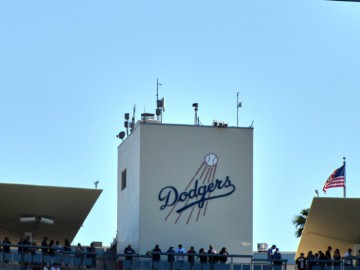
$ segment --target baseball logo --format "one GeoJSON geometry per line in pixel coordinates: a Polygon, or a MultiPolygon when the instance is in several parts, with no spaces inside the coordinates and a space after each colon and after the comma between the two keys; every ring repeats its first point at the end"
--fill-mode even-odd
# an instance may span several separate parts
{"type": "Polygon", "coordinates": [[[208,154],[205,157],[205,161],[208,166],[214,166],[216,165],[218,160],[216,155],[212,153],[208,154]]]}

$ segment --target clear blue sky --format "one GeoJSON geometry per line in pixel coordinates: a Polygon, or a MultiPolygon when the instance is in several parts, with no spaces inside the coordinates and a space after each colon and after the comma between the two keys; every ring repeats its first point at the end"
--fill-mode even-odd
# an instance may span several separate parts
{"type": "MultiPolygon", "coordinates": [[[[360,189],[359,153],[360,103],[360,4],[317,0],[290,0],[157,1],[35,0],[31,1],[1,0],[0,5],[0,182],[93,188],[93,182],[99,179],[103,192],[74,242],[86,244],[94,239],[108,245],[116,234],[117,147],[120,141],[114,136],[123,129],[123,114],[132,110],[133,104],[137,106],[137,120],[142,112],[155,112],[156,77],[161,82],[160,97],[166,97],[165,123],[193,124],[194,114],[191,103],[198,102],[200,122],[209,126],[214,119],[227,121],[231,127],[236,125],[236,92],[244,104],[239,113],[240,126],[249,126],[254,119],[254,250],[260,241],[278,245],[282,251],[295,251],[299,242],[294,235],[293,218],[302,209],[310,206],[315,189],[321,190],[329,174],[342,164],[342,157],[347,156],[347,197],[359,197],[360,189]]],[[[342,189],[330,189],[326,197],[342,197],[342,189]]]]}

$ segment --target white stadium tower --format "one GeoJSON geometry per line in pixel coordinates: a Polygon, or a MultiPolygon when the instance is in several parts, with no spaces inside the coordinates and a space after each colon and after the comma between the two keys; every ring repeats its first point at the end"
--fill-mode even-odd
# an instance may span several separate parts
{"type": "Polygon", "coordinates": [[[214,245],[217,250],[225,246],[231,254],[252,255],[253,241],[253,128],[243,128],[214,125],[215,126],[185,125],[165,124],[145,117],[137,122],[129,136],[125,138],[118,148],[118,252],[122,253],[129,243],[138,254],[144,254],[158,244],[164,253],[171,246],[181,244],[187,248],[194,246],[196,250],[214,245]]]}

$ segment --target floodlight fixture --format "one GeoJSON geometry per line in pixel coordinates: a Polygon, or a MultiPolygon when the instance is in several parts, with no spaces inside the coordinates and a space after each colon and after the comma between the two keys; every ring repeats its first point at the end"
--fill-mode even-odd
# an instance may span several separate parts
{"type": "Polygon", "coordinates": [[[96,190],[99,183],[99,181],[95,181],[94,183],[95,187],[96,190]]]}
{"type": "Polygon", "coordinates": [[[43,217],[41,217],[40,220],[40,222],[51,225],[55,222],[53,221],[55,220],[47,218],[43,217]]]}
{"type": "Polygon", "coordinates": [[[123,131],[122,131],[117,135],[116,136],[116,137],[122,140],[123,140],[125,136],[125,132],[123,131]]]}
{"type": "Polygon", "coordinates": [[[156,111],[156,115],[159,116],[161,115],[161,109],[157,108],[156,111]]]}
{"type": "Polygon", "coordinates": [[[35,222],[36,221],[36,217],[20,217],[20,222],[35,222]]]}
{"type": "Polygon", "coordinates": [[[194,108],[195,114],[194,119],[194,123],[195,125],[199,125],[199,119],[197,114],[198,108],[198,103],[193,103],[192,106],[194,108]]]}
{"type": "Polygon", "coordinates": [[[162,100],[157,100],[157,106],[158,108],[162,108],[163,106],[163,100],[161,99],[162,100]]]}

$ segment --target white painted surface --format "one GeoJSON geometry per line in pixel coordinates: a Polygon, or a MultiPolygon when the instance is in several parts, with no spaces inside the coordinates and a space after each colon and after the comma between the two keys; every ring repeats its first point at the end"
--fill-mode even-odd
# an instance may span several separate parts
{"type": "MultiPolygon", "coordinates": [[[[118,183],[118,252],[122,253],[126,245],[130,243],[138,253],[144,254],[149,250],[153,249],[155,244],[159,244],[164,253],[170,245],[176,247],[181,243],[187,249],[193,245],[197,251],[202,247],[206,249],[212,243],[218,252],[224,245],[230,254],[252,254],[253,196],[253,129],[245,128],[224,128],[197,126],[154,124],[140,124],[130,136],[119,146],[118,183]],[[228,196],[208,200],[201,209],[197,204],[183,211],[180,217],[175,211],[185,205],[185,202],[177,204],[170,214],[171,208],[159,209],[164,203],[159,200],[159,192],[167,186],[171,186],[181,192],[185,191],[189,192],[194,185],[195,180],[199,180],[197,185],[208,185],[218,179],[223,183],[227,176],[235,187],[235,191],[228,196]],[[127,188],[120,193],[121,170],[127,168],[127,188]]],[[[223,194],[229,191],[231,187],[212,191],[211,197],[223,194]]]]}

